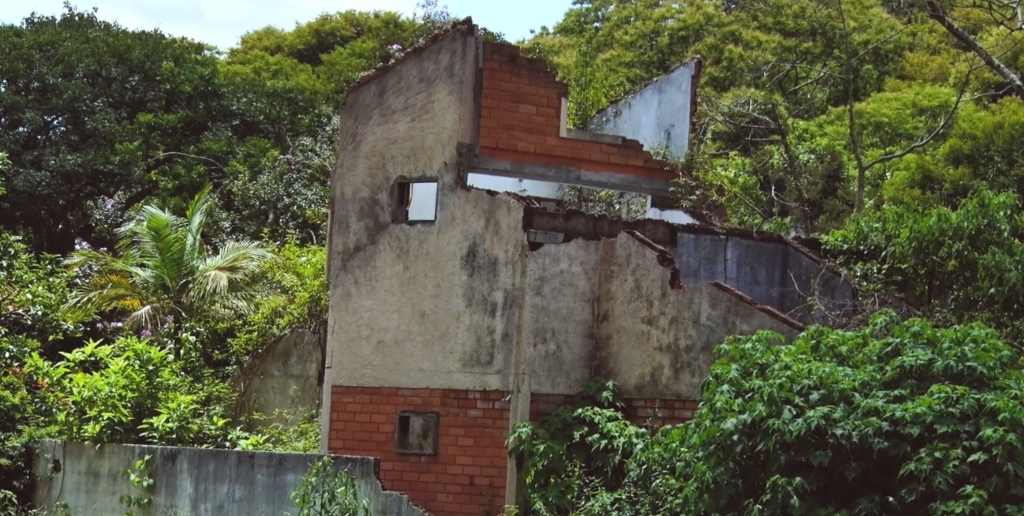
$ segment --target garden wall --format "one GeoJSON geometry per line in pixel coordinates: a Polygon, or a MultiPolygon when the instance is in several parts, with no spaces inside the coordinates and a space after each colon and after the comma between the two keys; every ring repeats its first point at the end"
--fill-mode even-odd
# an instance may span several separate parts
{"type": "MultiPolygon", "coordinates": [[[[37,447],[33,467],[36,483],[33,500],[37,507],[47,507],[59,502],[65,502],[73,515],[120,516],[128,509],[119,502],[121,495],[146,496],[152,498],[152,506],[142,514],[191,516],[220,515],[278,516],[298,513],[289,497],[310,467],[321,456],[312,454],[277,453],[129,445],[98,445],[45,439],[37,447]],[[152,467],[147,475],[154,481],[148,492],[133,487],[124,473],[146,455],[152,456],[152,467]]],[[[360,497],[369,501],[373,516],[424,516],[424,512],[412,505],[405,494],[384,491],[377,477],[378,460],[370,457],[334,456],[335,464],[356,476],[360,497]]]]}

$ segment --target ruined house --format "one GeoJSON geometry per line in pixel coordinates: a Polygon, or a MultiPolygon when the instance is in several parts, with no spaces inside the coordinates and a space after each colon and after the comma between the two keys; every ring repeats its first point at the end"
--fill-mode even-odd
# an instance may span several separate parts
{"type": "Polygon", "coordinates": [[[697,407],[698,387],[713,361],[713,348],[728,336],[768,329],[791,337],[820,315],[807,298],[812,289],[824,303],[845,304],[854,294],[849,285],[805,249],[780,236],[701,224],[697,215],[671,209],[664,201],[679,173],[650,154],[654,146],[685,153],[700,60],[691,61],[599,114],[594,124],[602,133],[569,130],[565,126],[566,90],[542,60],[524,57],[516,46],[484,41],[468,19],[359,81],[348,94],[341,116],[338,165],[333,175],[328,267],[330,298],[322,420],[322,449],[331,453],[380,457],[380,480],[434,514],[497,514],[517,498],[516,464],[509,461],[505,441],[511,427],[565,403],[592,378],[615,380],[629,402],[629,417],[641,424],[657,425],[687,421],[697,407]],[[544,202],[565,184],[639,193],[651,198],[646,218],[627,220],[549,208],[544,202]]]}

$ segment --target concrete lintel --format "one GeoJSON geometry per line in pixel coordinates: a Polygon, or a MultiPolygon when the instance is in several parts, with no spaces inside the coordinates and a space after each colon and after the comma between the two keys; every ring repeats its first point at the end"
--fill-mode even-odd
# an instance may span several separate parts
{"type": "Polygon", "coordinates": [[[566,131],[565,137],[571,139],[594,142],[618,146],[623,144],[625,140],[623,136],[586,131],[574,130],[570,129],[566,131]]]}
{"type": "Polygon", "coordinates": [[[514,162],[482,156],[478,156],[473,159],[470,167],[472,171],[491,175],[545,181],[650,195],[671,195],[672,184],[671,180],[647,178],[625,174],[609,172],[593,172],[559,166],[533,163],[514,162]]]}

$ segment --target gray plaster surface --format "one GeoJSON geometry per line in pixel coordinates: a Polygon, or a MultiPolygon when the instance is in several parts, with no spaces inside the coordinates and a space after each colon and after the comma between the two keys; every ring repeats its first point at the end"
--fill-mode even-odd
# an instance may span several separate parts
{"type": "MultiPolygon", "coordinates": [[[[105,444],[99,445],[45,439],[37,447],[32,467],[36,482],[33,500],[37,507],[46,507],[58,502],[65,502],[73,515],[94,516],[121,516],[128,510],[119,500],[121,495],[149,496],[153,503],[144,514],[192,516],[279,516],[298,513],[289,497],[318,455],[285,453],[251,452],[189,448],[105,444]],[[147,455],[151,456],[153,467],[149,474],[155,483],[148,492],[133,489],[123,472],[147,455]],[[57,462],[61,471],[54,472],[57,462]]],[[[335,464],[356,476],[360,498],[369,500],[373,516],[424,516],[423,512],[411,504],[405,495],[384,491],[376,476],[377,462],[375,458],[361,457],[333,456],[335,464]]]]}

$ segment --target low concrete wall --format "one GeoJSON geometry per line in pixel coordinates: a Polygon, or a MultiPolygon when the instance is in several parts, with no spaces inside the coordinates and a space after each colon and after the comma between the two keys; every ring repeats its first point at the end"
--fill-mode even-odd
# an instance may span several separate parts
{"type": "MultiPolygon", "coordinates": [[[[289,497],[318,456],[310,454],[277,453],[127,445],[103,445],[47,440],[38,445],[33,466],[36,483],[33,500],[37,507],[46,507],[58,502],[65,502],[73,515],[104,516],[121,516],[127,509],[118,501],[121,495],[142,495],[141,491],[133,487],[123,473],[138,460],[150,454],[153,466],[149,474],[155,483],[145,495],[152,498],[152,507],[136,513],[149,515],[218,516],[222,515],[279,516],[298,513],[289,497]]],[[[424,516],[423,512],[411,504],[406,495],[384,491],[376,475],[378,464],[374,457],[333,456],[334,463],[356,475],[360,498],[369,500],[374,516],[424,516]]]]}

